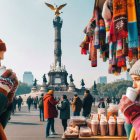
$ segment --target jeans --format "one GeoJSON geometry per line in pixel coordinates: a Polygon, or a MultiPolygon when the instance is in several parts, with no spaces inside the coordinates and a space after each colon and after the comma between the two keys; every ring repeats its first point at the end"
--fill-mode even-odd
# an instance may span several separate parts
{"type": "Polygon", "coordinates": [[[43,108],[39,108],[40,114],[40,121],[44,121],[44,109],[43,108]]]}
{"type": "Polygon", "coordinates": [[[73,112],[73,116],[80,116],[80,112],[73,112]]]}
{"type": "Polygon", "coordinates": [[[65,131],[67,127],[67,119],[62,119],[62,123],[64,130],[65,131]]]}
{"type": "Polygon", "coordinates": [[[51,132],[55,132],[54,127],[54,118],[48,118],[46,128],[46,136],[49,136],[50,129],[51,127],[51,132]]]}

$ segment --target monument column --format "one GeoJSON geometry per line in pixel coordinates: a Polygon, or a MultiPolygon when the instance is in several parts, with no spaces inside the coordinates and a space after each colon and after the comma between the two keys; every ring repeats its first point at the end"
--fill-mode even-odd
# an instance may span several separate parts
{"type": "Polygon", "coordinates": [[[61,68],[61,58],[62,54],[61,45],[61,32],[62,24],[63,22],[59,16],[56,16],[53,21],[54,29],[55,29],[55,33],[54,48],[54,58],[55,64],[54,62],[55,66],[59,65],[61,68]]]}

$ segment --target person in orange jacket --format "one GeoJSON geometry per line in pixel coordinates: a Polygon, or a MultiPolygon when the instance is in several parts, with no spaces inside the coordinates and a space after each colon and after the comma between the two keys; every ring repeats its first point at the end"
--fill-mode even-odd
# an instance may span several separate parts
{"type": "MultiPolygon", "coordinates": [[[[0,140],[7,140],[6,136],[4,132],[4,128],[5,128],[10,117],[12,110],[12,103],[15,92],[18,86],[18,81],[16,75],[12,70],[8,69],[6,69],[0,76],[0,140]]],[[[4,54],[6,51],[6,46],[4,42],[0,39],[0,60],[3,60],[4,58],[4,54]]],[[[2,68],[0,63],[0,69],[2,68]]]]}
{"type": "Polygon", "coordinates": [[[47,119],[46,132],[46,138],[51,137],[49,132],[51,127],[51,134],[54,135],[56,134],[54,128],[54,117],[55,119],[58,115],[58,112],[56,108],[56,106],[59,102],[60,101],[56,101],[53,95],[54,95],[54,91],[53,90],[49,90],[46,94],[43,99],[44,101],[44,118],[47,119]]]}

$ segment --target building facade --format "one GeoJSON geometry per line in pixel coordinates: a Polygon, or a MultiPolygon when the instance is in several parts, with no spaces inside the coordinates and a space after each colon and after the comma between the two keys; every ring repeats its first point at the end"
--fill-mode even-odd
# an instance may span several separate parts
{"type": "Polygon", "coordinates": [[[33,85],[33,81],[34,77],[32,73],[33,72],[27,71],[25,73],[24,71],[23,78],[23,83],[25,83],[29,85],[33,85]]]}
{"type": "Polygon", "coordinates": [[[107,77],[106,76],[102,76],[97,79],[97,83],[103,84],[107,84],[107,77]]]}

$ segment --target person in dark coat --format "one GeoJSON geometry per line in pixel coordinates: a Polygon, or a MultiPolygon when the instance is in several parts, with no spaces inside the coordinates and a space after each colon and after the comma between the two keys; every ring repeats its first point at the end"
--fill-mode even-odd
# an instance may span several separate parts
{"type": "Polygon", "coordinates": [[[17,99],[16,94],[13,99],[13,104],[12,113],[14,114],[16,111],[17,99]]]}
{"type": "Polygon", "coordinates": [[[28,107],[28,111],[30,112],[31,105],[32,103],[32,99],[30,95],[27,99],[27,102],[26,100],[28,107]]]}
{"type": "Polygon", "coordinates": [[[44,94],[42,93],[40,98],[39,99],[38,103],[39,102],[38,108],[39,106],[40,117],[40,121],[44,121],[44,107],[43,100],[44,94]]]}
{"type": "Polygon", "coordinates": [[[73,114],[73,116],[80,116],[80,114],[82,107],[82,101],[78,95],[79,94],[75,94],[72,102],[71,102],[73,114]]]}
{"type": "Polygon", "coordinates": [[[93,101],[93,99],[92,95],[91,95],[89,90],[85,90],[83,101],[83,114],[81,114],[85,117],[88,117],[90,115],[93,101]]]}
{"type": "Polygon", "coordinates": [[[21,111],[21,107],[23,100],[21,96],[19,96],[18,100],[17,98],[18,110],[21,111]]]}
{"type": "Polygon", "coordinates": [[[51,133],[52,134],[54,135],[56,134],[54,128],[54,117],[55,119],[58,115],[58,112],[56,108],[56,105],[60,102],[56,100],[55,100],[53,95],[54,93],[54,91],[53,90],[49,90],[46,95],[45,95],[43,99],[44,101],[44,118],[47,119],[46,132],[46,138],[48,137],[53,137],[51,136],[50,135],[50,133],[49,132],[51,127],[51,133]]]}
{"type": "Polygon", "coordinates": [[[109,105],[111,102],[111,98],[109,97],[107,97],[106,102],[106,106],[110,106],[109,105]]]}
{"type": "Polygon", "coordinates": [[[65,131],[67,127],[67,120],[70,119],[70,102],[68,100],[66,95],[63,95],[61,99],[61,103],[57,105],[57,107],[60,111],[60,118],[62,121],[62,123],[64,130],[65,131]]]}

